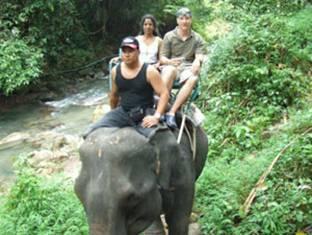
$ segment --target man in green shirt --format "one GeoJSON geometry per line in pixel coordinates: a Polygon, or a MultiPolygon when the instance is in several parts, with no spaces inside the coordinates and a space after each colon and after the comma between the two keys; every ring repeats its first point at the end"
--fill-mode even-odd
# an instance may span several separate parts
{"type": "Polygon", "coordinates": [[[180,83],[183,85],[177,96],[175,101],[166,116],[167,125],[171,128],[176,128],[177,126],[175,119],[175,114],[178,110],[187,100],[197,82],[199,75],[202,62],[204,57],[205,49],[205,43],[201,36],[191,29],[192,21],[192,13],[188,8],[184,7],[177,11],[176,15],[177,17],[177,27],[173,30],[165,34],[163,42],[163,46],[160,53],[160,62],[163,66],[161,77],[170,91],[172,87],[174,80],[178,78],[180,83]]]}

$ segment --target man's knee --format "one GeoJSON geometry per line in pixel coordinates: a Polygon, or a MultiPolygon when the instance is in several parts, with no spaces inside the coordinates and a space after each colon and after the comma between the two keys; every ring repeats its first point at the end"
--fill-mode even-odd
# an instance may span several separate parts
{"type": "Polygon", "coordinates": [[[162,70],[161,75],[163,77],[171,77],[175,78],[177,74],[177,70],[176,67],[169,65],[165,66],[164,66],[162,70]]]}

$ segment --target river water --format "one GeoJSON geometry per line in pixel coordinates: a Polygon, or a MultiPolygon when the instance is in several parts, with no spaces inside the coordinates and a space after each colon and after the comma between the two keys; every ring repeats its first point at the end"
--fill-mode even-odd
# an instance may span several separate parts
{"type": "MultiPolygon", "coordinates": [[[[44,131],[51,130],[66,134],[81,135],[84,131],[92,122],[93,113],[97,104],[107,103],[108,79],[99,79],[97,80],[88,80],[79,84],[76,90],[80,90],[78,93],[70,94],[57,100],[41,103],[40,102],[20,105],[10,108],[10,110],[0,113],[0,141],[13,133],[26,133],[31,136],[44,131]]],[[[32,146],[22,141],[21,142],[13,145],[0,145],[0,179],[9,178],[14,175],[12,166],[15,158],[24,153],[30,152],[33,148],[32,146]]]]}

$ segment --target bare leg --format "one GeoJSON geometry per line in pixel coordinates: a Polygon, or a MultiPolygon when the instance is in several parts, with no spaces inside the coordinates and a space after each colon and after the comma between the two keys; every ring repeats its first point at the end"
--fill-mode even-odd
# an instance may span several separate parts
{"type": "Polygon", "coordinates": [[[183,86],[179,92],[174,103],[169,112],[170,115],[174,115],[182,105],[186,102],[192,91],[197,81],[197,77],[193,77],[189,79],[188,79],[183,86]]]}
{"type": "Polygon", "coordinates": [[[177,71],[176,67],[169,65],[168,66],[164,66],[161,73],[161,77],[169,91],[170,93],[172,88],[174,80],[175,80],[177,75],[177,71]]]}

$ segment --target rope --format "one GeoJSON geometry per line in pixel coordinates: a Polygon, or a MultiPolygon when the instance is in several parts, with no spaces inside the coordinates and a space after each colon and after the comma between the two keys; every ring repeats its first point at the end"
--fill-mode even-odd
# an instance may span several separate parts
{"type": "Polygon", "coordinates": [[[196,153],[197,155],[196,150],[196,141],[197,139],[196,135],[196,131],[197,129],[193,126],[192,125],[193,131],[193,139],[192,137],[193,143],[192,141],[193,147],[193,161],[195,161],[196,153]]]}
{"type": "Polygon", "coordinates": [[[180,144],[181,139],[183,132],[183,131],[185,124],[186,119],[186,115],[183,113],[182,121],[180,126],[179,133],[177,140],[177,143],[180,144]]]}
{"type": "Polygon", "coordinates": [[[196,128],[193,127],[192,137],[190,131],[185,124],[186,120],[186,115],[183,113],[182,121],[180,126],[179,133],[177,140],[177,143],[180,144],[184,128],[187,135],[190,145],[192,153],[192,157],[193,161],[195,161],[196,153],[196,128]]]}
{"type": "Polygon", "coordinates": [[[80,71],[85,69],[96,65],[113,57],[117,55],[109,55],[111,56],[106,56],[101,58],[101,59],[96,60],[90,63],[73,69],[65,70],[54,73],[46,74],[42,76],[47,76],[56,75],[72,73],[80,71]]]}

